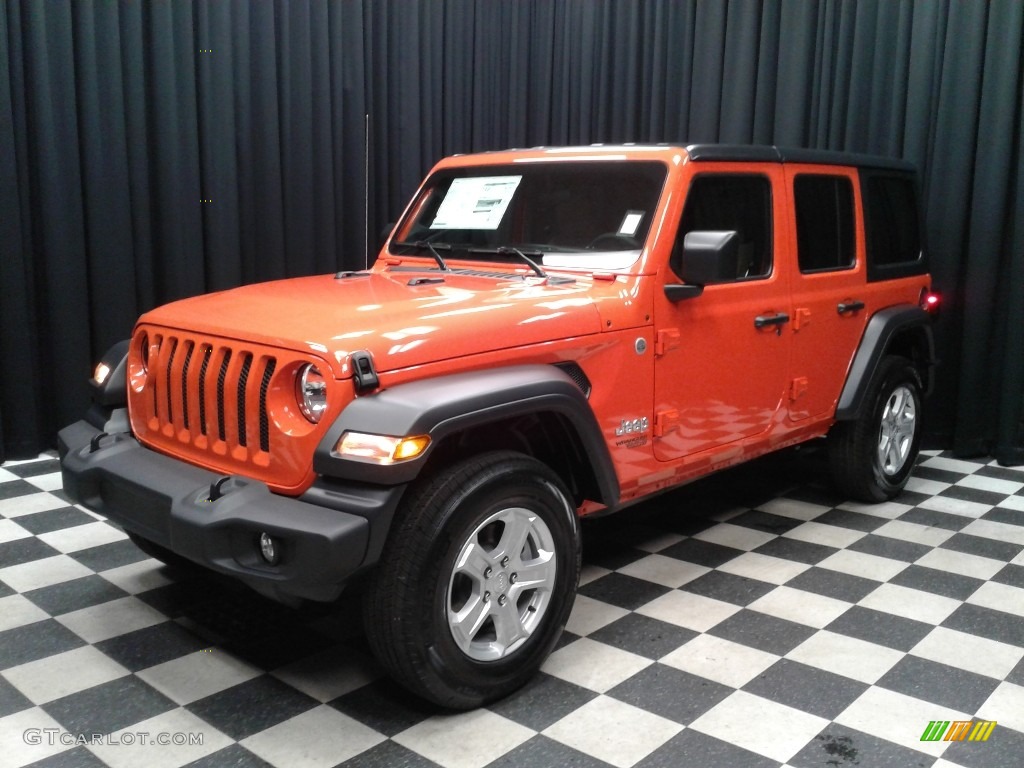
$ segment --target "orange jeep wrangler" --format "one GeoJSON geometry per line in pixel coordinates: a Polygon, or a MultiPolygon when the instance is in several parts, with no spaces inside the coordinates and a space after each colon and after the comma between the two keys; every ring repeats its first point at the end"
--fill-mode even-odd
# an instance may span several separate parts
{"type": "Polygon", "coordinates": [[[172,303],[142,315],[129,340],[108,351],[95,371],[91,411],[59,434],[65,489],[75,500],[119,523],[144,551],[165,560],[181,557],[234,577],[278,601],[334,600],[356,576],[364,582],[365,630],[380,661],[405,687],[446,707],[473,707],[522,686],[550,653],[572,608],[580,564],[579,517],[617,511],[660,492],[771,451],[827,436],[835,481],[846,495],[869,502],[892,498],[904,487],[919,449],[922,398],[933,382],[932,295],[921,238],[913,167],[901,162],[836,153],[751,146],[690,145],[531,149],[452,157],[439,162],[416,193],[371,269],[252,285],[172,303]]]}

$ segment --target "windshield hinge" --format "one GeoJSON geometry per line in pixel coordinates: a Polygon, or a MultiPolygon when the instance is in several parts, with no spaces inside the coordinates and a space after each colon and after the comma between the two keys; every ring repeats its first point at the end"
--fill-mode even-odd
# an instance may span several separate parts
{"type": "Polygon", "coordinates": [[[379,378],[374,366],[371,355],[366,351],[357,351],[350,354],[350,359],[353,371],[353,379],[357,395],[379,388],[379,378]]]}

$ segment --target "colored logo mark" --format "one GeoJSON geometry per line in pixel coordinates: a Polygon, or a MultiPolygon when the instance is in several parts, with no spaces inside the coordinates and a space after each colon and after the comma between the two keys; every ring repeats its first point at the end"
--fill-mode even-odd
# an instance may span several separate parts
{"type": "Polygon", "coordinates": [[[930,721],[921,737],[920,741],[987,741],[997,724],[998,721],[970,720],[968,721],[930,721]]]}

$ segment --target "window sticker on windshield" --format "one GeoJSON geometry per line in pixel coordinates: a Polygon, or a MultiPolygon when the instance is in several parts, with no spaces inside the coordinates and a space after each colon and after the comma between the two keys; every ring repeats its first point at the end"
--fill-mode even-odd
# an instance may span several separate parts
{"type": "Polygon", "coordinates": [[[434,221],[430,226],[431,229],[453,229],[496,230],[522,178],[521,175],[505,176],[475,177],[454,179],[444,199],[438,208],[434,221]]]}
{"type": "Polygon", "coordinates": [[[640,224],[644,216],[644,211],[631,210],[626,213],[617,234],[631,237],[635,235],[640,224]]]}

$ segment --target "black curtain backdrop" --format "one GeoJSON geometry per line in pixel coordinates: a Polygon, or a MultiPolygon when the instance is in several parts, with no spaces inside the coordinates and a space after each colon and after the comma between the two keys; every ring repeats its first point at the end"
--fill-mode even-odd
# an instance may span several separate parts
{"type": "Polygon", "coordinates": [[[445,154],[506,147],[603,142],[752,142],[875,153],[909,159],[921,169],[935,285],[945,296],[938,341],[942,364],[926,427],[966,455],[993,453],[1003,463],[1024,463],[1024,136],[1022,128],[1024,4],[1017,0],[974,2],[927,0],[443,0],[195,0],[3,0],[0,13],[0,437],[4,458],[28,456],[53,445],[56,430],[84,412],[91,365],[107,346],[127,336],[138,313],[168,300],[254,281],[363,266],[385,223],[393,220],[427,168],[445,154]]]}

